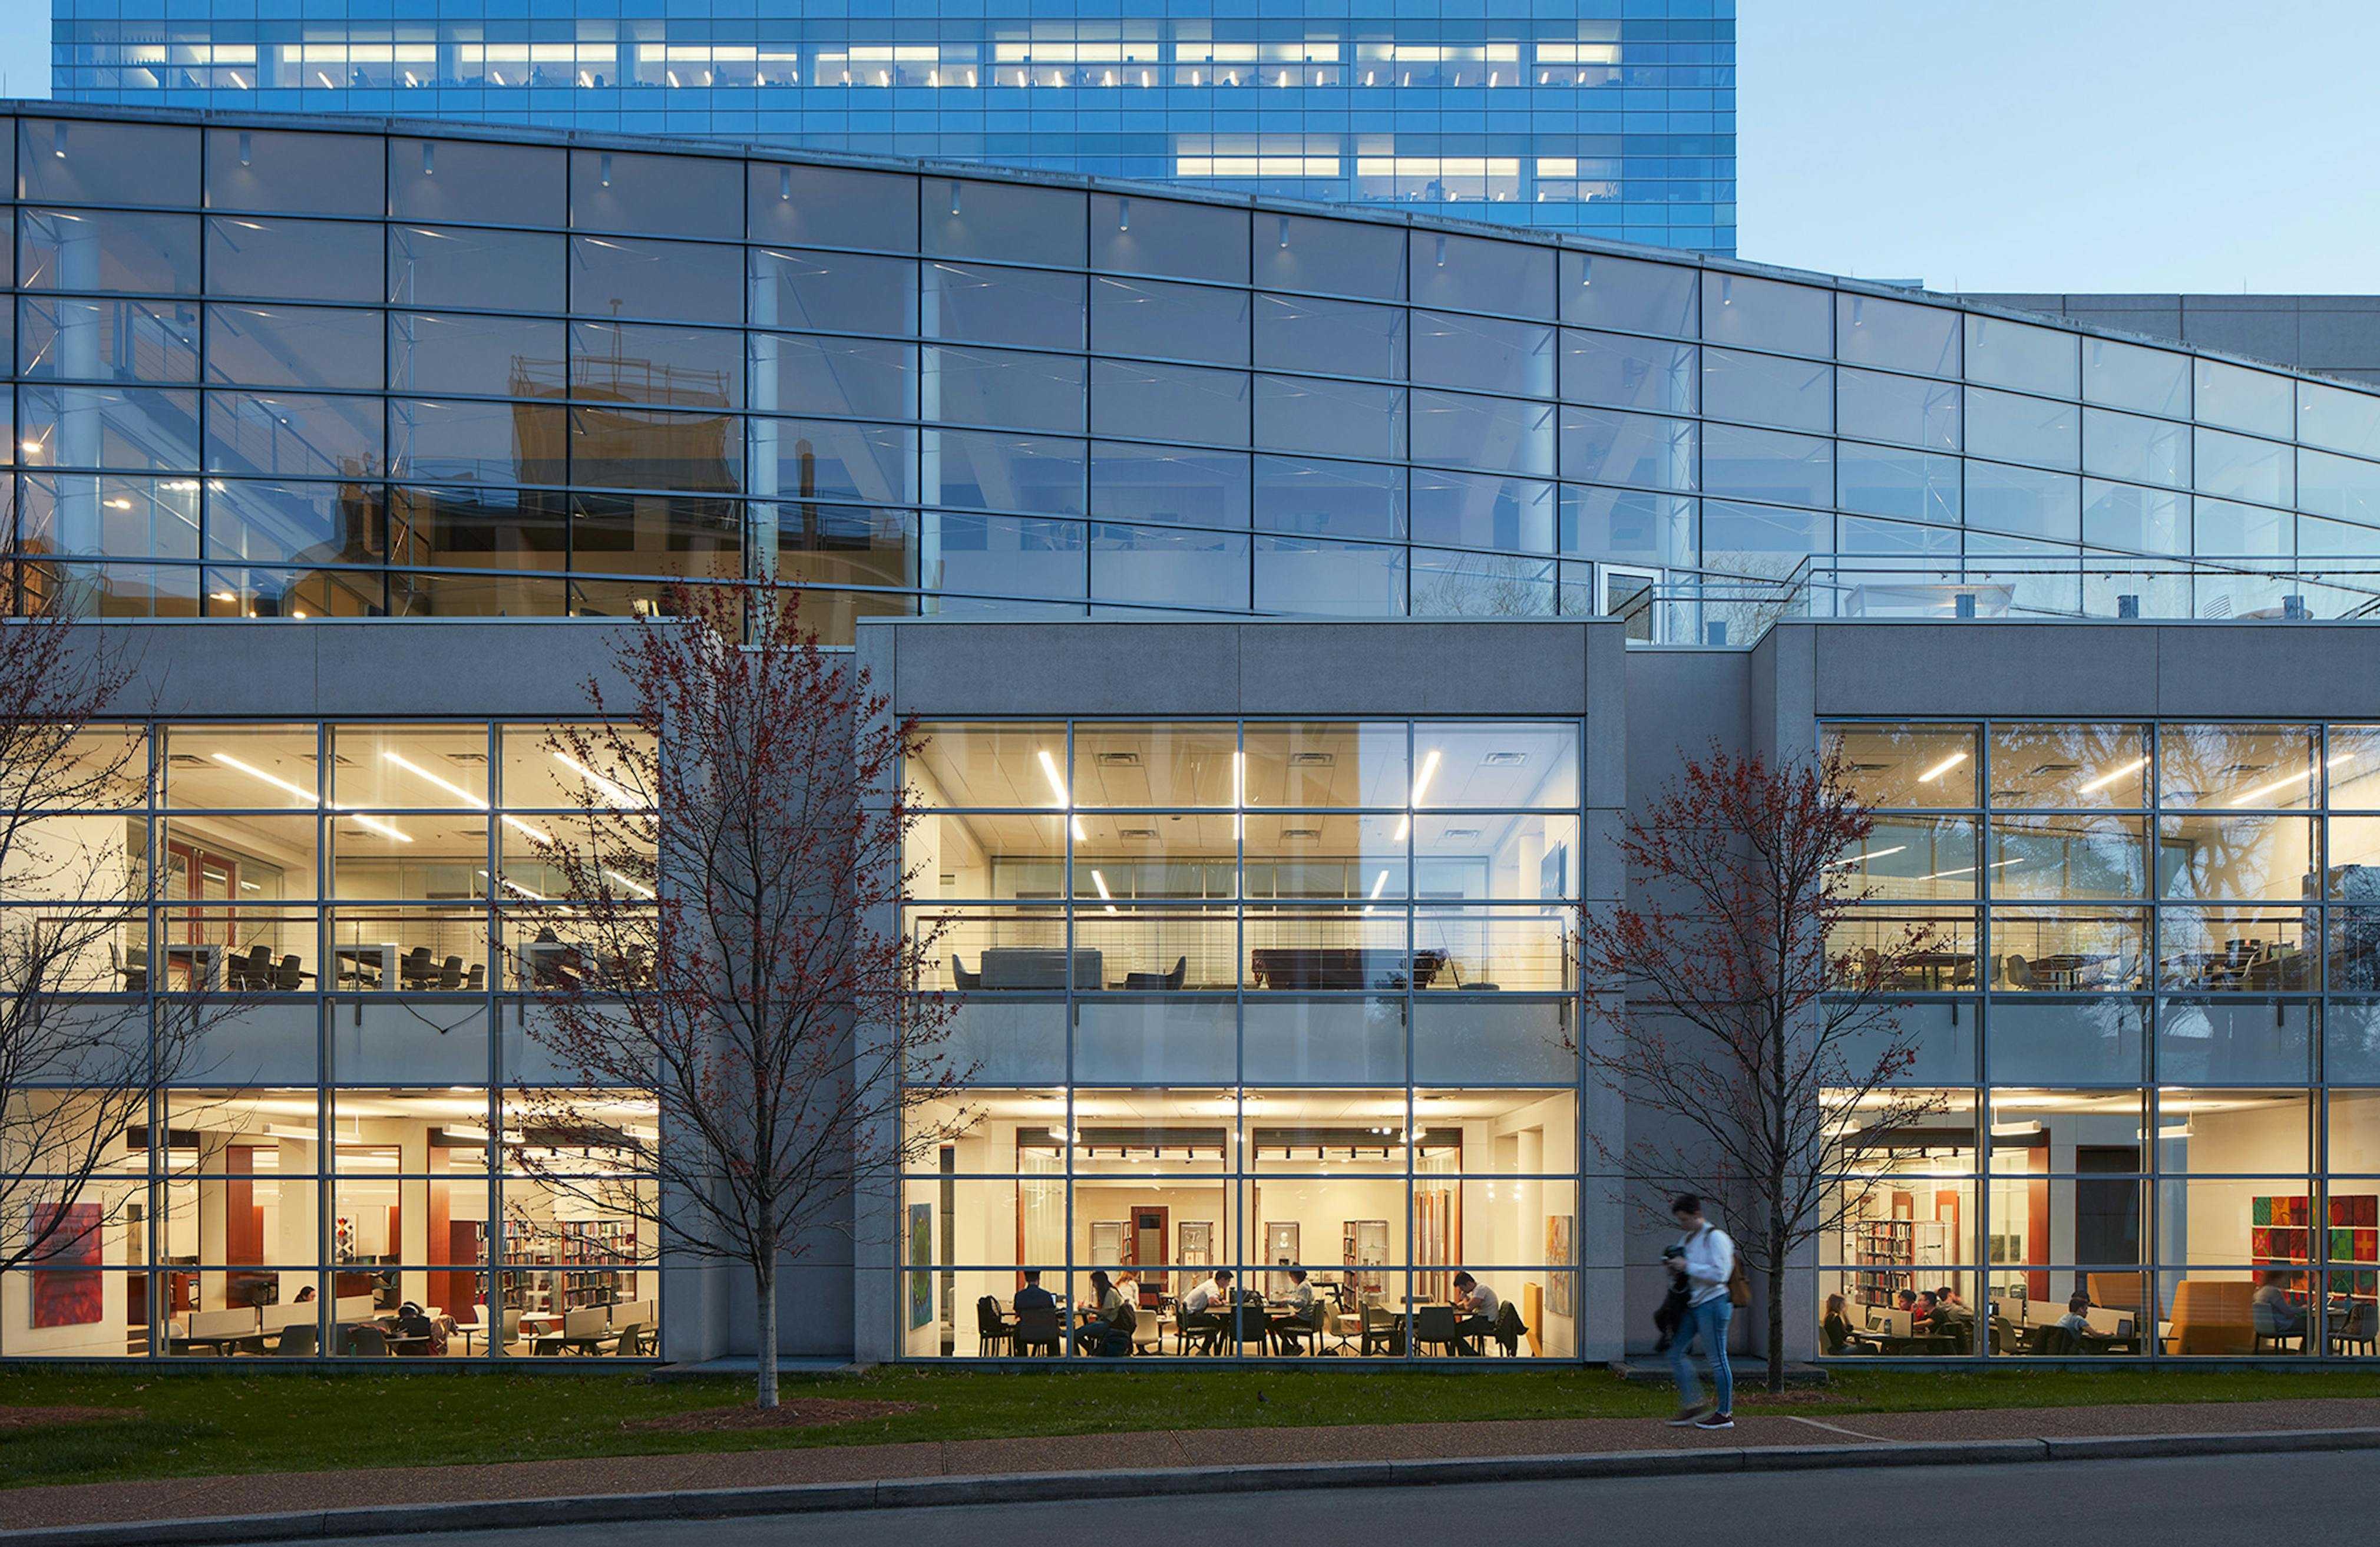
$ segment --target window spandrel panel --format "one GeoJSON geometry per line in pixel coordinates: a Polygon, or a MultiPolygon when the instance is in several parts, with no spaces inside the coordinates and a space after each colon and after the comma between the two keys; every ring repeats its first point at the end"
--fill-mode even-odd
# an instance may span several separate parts
{"type": "Polygon", "coordinates": [[[1245,286],[1251,270],[1250,215],[1243,210],[1146,197],[1095,192],[1089,200],[1090,266],[1096,270],[1245,286]]]}
{"type": "Polygon", "coordinates": [[[1019,182],[995,182],[927,177],[919,181],[921,248],[928,253],[1080,269],[1086,262],[1086,194],[1071,189],[1045,188],[1019,182]]]}
{"type": "Polygon", "coordinates": [[[1551,249],[1539,245],[1446,235],[1416,234],[1410,242],[1411,296],[1415,306],[1550,319],[1556,256],[1551,249]]]}
{"type": "Polygon", "coordinates": [[[897,175],[838,167],[756,161],[750,164],[747,198],[748,239],[828,248],[852,248],[892,252],[915,252],[918,242],[918,206],[916,178],[897,175]]]}
{"type": "Polygon", "coordinates": [[[2072,398],[2077,395],[2079,361],[2078,337],[2073,334],[1989,317],[1969,315],[1966,331],[1966,373],[1968,380],[2016,391],[2072,398]]]}
{"type": "Polygon", "coordinates": [[[391,214],[400,220],[534,226],[559,228],[566,225],[567,169],[565,152],[559,148],[470,140],[393,137],[388,143],[388,186],[391,214]]]}
{"type": "Polygon", "coordinates": [[[2289,439],[2294,429],[2294,395],[2289,378],[2217,360],[2195,360],[2195,417],[2204,423],[2278,439],[2289,439]]]}
{"type": "Polygon", "coordinates": [[[925,588],[1000,597],[1077,598],[1086,595],[1086,546],[1083,528],[1076,522],[1011,517],[930,512],[921,518],[922,529],[929,536],[918,581],[925,588]]]}
{"type": "Polygon", "coordinates": [[[1252,232],[1254,283],[1260,288],[1386,300],[1403,299],[1406,294],[1405,231],[1397,227],[1326,217],[1258,214],[1252,232]]]}
{"type": "Polygon", "coordinates": [[[254,212],[379,218],[385,213],[383,141],[375,134],[297,133],[260,129],[214,128],[208,131],[207,201],[209,208],[254,212]]]}
{"type": "Polygon", "coordinates": [[[639,153],[623,151],[574,151],[571,168],[571,224],[575,228],[735,240],[744,237],[742,163],[721,158],[639,153]]]}
{"type": "Polygon", "coordinates": [[[1836,347],[1838,357],[1845,362],[1934,376],[1957,377],[1961,367],[1961,313],[1951,308],[1914,304],[1864,296],[1837,295],[1836,347]]]}
{"type": "Polygon", "coordinates": [[[1255,605],[1257,610],[1354,616],[1403,615],[1406,607],[1405,550],[1397,547],[1293,537],[1259,535],[1256,540],[1255,605]]]}
{"type": "Polygon", "coordinates": [[[1824,358],[1833,354],[1831,291],[1743,275],[1706,273],[1703,276],[1703,333],[1706,343],[1824,358]]]}
{"type": "Polygon", "coordinates": [[[176,208],[195,207],[200,201],[201,135],[196,128],[173,125],[26,117],[17,122],[18,196],[25,201],[176,208]]]}
{"type": "Polygon", "coordinates": [[[1558,290],[1563,323],[1690,339],[1699,333],[1700,299],[1699,271],[1691,267],[1578,252],[1562,253],[1558,290]]]}
{"type": "Polygon", "coordinates": [[[2084,400],[2093,404],[2168,418],[2190,418],[2191,409],[2190,357],[2178,353],[2095,338],[2084,344],[2082,377],[2084,400]]]}

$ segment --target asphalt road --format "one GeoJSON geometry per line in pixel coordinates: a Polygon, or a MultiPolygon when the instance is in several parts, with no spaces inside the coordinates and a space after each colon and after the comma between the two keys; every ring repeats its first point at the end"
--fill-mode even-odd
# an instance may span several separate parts
{"type": "Polygon", "coordinates": [[[2361,1543],[2375,1540],[2371,1503],[2372,1452],[2101,1462],[1767,1473],[1697,1480],[1630,1480],[1269,1492],[1219,1496],[860,1512],[712,1521],[581,1526],[334,1541],[342,1547],[1050,1547],[1052,1543],[1106,1541],[1293,1542],[1299,1547],[1382,1547],[1382,1543],[1645,1543],[1740,1541],[1765,1547],[1843,1547],[1844,1542],[2088,1542],[2091,1547],[2237,1547],[2243,1542],[2361,1543]]]}

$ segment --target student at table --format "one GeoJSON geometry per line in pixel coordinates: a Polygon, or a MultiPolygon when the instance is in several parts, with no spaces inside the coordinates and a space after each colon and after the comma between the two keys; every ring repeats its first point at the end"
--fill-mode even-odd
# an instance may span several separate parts
{"type": "Polygon", "coordinates": [[[1099,1354],[1111,1332],[1121,1332],[1127,1350],[1130,1337],[1136,1326],[1136,1312],[1131,1300],[1113,1285],[1105,1271],[1095,1270],[1088,1275],[1095,1306],[1074,1337],[1078,1353],[1099,1354]]]}
{"type": "Polygon", "coordinates": [[[1225,1323],[1220,1320],[1231,1309],[1231,1288],[1235,1274],[1229,1269],[1220,1269],[1194,1288],[1182,1301],[1180,1328],[1185,1337],[1192,1332],[1199,1332],[1202,1347],[1211,1350],[1220,1345],[1225,1323]]]}
{"type": "Polygon", "coordinates": [[[433,1355],[443,1351],[440,1330],[417,1303],[408,1301],[402,1304],[390,1329],[395,1338],[410,1340],[396,1350],[400,1354],[421,1356],[433,1355]]]}
{"type": "Polygon", "coordinates": [[[1828,1295],[1825,1304],[1822,1324],[1822,1336],[1825,1351],[1828,1356],[1841,1356],[1851,1351],[1851,1340],[1855,1330],[1848,1317],[1846,1297],[1840,1293],[1828,1295]]]}
{"type": "Polygon", "coordinates": [[[1466,1271],[1457,1273],[1451,1280],[1456,1308],[1463,1313],[1456,1325],[1457,1335],[1476,1346],[1492,1328],[1501,1304],[1500,1297],[1491,1288],[1479,1283],[1466,1271]]]}
{"type": "Polygon", "coordinates": [[[2090,1329],[2087,1314],[2092,1306],[2087,1293],[2077,1292],[2070,1297],[2067,1306],[2067,1313],[2057,1321],[2054,1325],[2078,1336],[2088,1333],[2090,1329]]]}
{"type": "Polygon", "coordinates": [[[1040,1285],[1041,1273],[1038,1271],[1027,1271],[1023,1273],[1024,1285],[1017,1290],[1014,1297],[1014,1309],[1020,1313],[1030,1308],[1047,1308],[1054,1313],[1056,1306],[1055,1297],[1040,1285]]]}

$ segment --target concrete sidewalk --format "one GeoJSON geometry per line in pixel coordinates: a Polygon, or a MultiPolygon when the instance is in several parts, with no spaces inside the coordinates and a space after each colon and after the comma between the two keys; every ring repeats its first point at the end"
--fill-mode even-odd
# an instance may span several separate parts
{"type": "Polygon", "coordinates": [[[1151,1432],[575,1459],[488,1465],[255,1475],[0,1490],[0,1530],[90,1544],[135,1539],[125,1531],[70,1529],[139,1522],[146,1541],[237,1541],[324,1533],[463,1529],[490,1523],[487,1510],[440,1506],[496,1505],[496,1521],[658,1517],[958,1502],[963,1499],[1089,1496],[1504,1477],[1620,1475],[1656,1470],[2038,1460],[2102,1455],[2282,1448],[2380,1448],[2380,1399],[2343,1398],[2225,1404],[2181,1404],[1885,1414],[1840,1413],[1824,1405],[1739,1414],[1733,1431],[1675,1430],[1651,1419],[1572,1419],[1151,1432]],[[2099,1443],[2132,1437],[2151,1442],[2147,1448],[2099,1443]]]}

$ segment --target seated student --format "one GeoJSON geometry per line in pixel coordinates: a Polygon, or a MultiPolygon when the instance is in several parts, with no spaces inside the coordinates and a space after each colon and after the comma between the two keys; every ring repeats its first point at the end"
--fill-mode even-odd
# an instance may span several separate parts
{"type": "Polygon", "coordinates": [[[1896,1294],[1895,1308],[1900,1310],[1915,1314],[1918,1297],[1912,1289],[1902,1288],[1896,1294]]]}
{"type": "Polygon", "coordinates": [[[2272,1331],[2265,1335],[2295,1335],[2305,1330],[2305,1314],[2292,1300],[2285,1287],[2287,1275],[2269,1273],[2252,1297],[2254,1305],[2266,1309],[2272,1322],[2272,1331]]]}
{"type": "Polygon", "coordinates": [[[1822,1338],[1825,1352],[1830,1356],[1841,1356],[1852,1351],[1852,1338],[1854,1329],[1847,1314],[1847,1299],[1842,1294],[1830,1294],[1826,1300],[1822,1326],[1822,1338]]]}
{"type": "Polygon", "coordinates": [[[1491,1288],[1480,1284],[1467,1272],[1458,1272],[1451,1281],[1455,1304],[1461,1314],[1456,1328],[1458,1334],[1467,1341],[1458,1347],[1467,1348],[1478,1346],[1493,1324],[1501,1303],[1500,1298],[1491,1288]]]}
{"type": "Polygon", "coordinates": [[[1088,1275],[1094,1304],[1074,1339],[1078,1353],[1100,1354],[1111,1331],[1121,1331],[1128,1348],[1130,1335],[1137,1322],[1133,1304],[1112,1284],[1105,1271],[1095,1270],[1088,1275]]]}
{"type": "Polygon", "coordinates": [[[391,1328],[397,1338],[425,1340],[398,1345],[395,1351],[402,1355],[427,1356],[443,1352],[443,1338],[440,1329],[415,1302],[407,1301],[400,1308],[391,1328]]]}
{"type": "Polygon", "coordinates": [[[2090,1330],[2087,1315],[2092,1304],[2087,1294],[2078,1292],[2070,1297],[2067,1304],[2067,1314],[2058,1319],[2054,1325],[2074,1334],[2083,1334],[2090,1330]]]}
{"type": "Polygon", "coordinates": [[[1225,1324],[1221,1319],[1231,1309],[1233,1273],[1228,1269],[1219,1269],[1195,1287],[1181,1302],[1181,1324],[1185,1333],[1199,1330],[1201,1348],[1211,1350],[1219,1345],[1225,1324]]]}
{"type": "Polygon", "coordinates": [[[1017,1290],[1014,1297],[1014,1307],[1019,1313],[1029,1308],[1048,1308],[1054,1310],[1056,1303],[1054,1295],[1040,1286],[1040,1272],[1027,1271],[1023,1273],[1024,1285],[1017,1290]]]}

